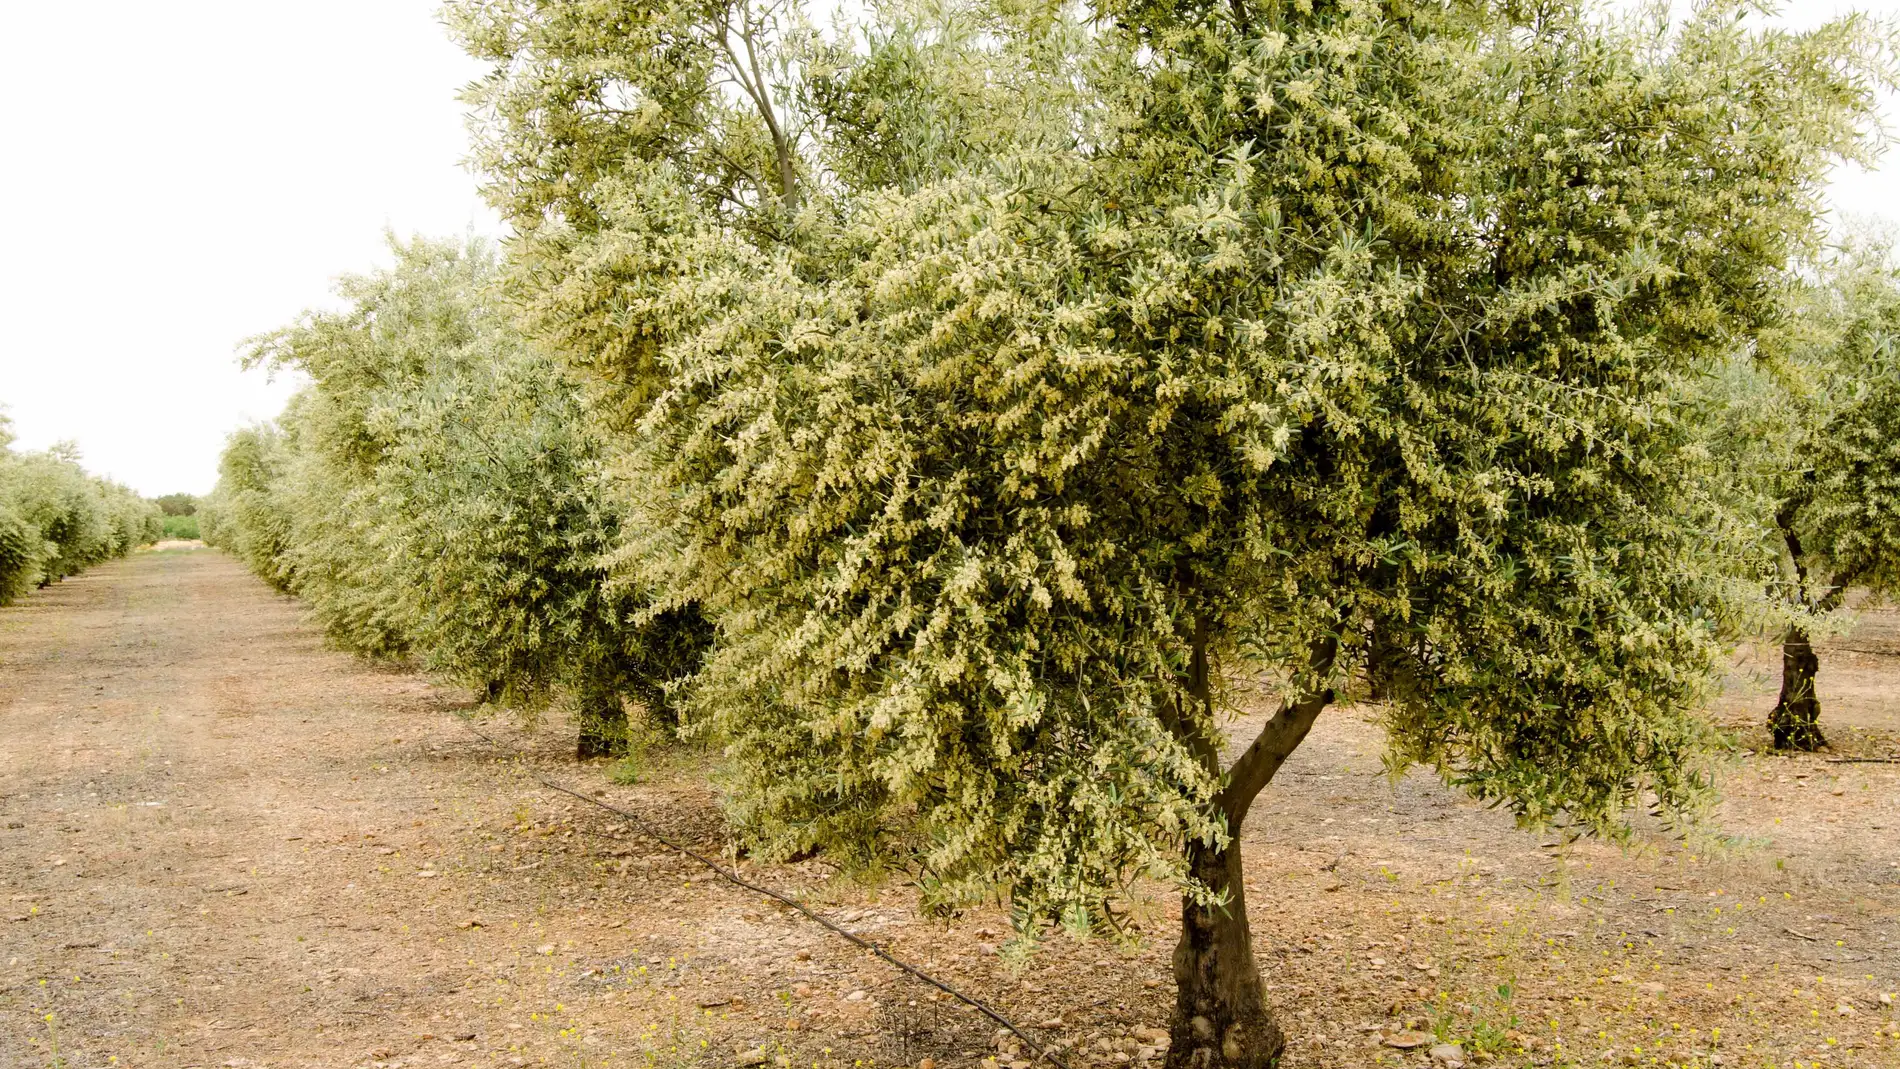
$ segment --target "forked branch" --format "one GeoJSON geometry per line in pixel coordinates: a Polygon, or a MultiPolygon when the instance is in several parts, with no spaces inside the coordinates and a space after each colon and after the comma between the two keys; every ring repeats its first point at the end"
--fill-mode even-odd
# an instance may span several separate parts
{"type": "MultiPolygon", "coordinates": [[[[1264,726],[1258,736],[1227,772],[1226,784],[1216,800],[1227,818],[1229,832],[1237,834],[1252,803],[1308,734],[1320,714],[1334,699],[1333,689],[1326,688],[1286,702],[1264,726]]],[[[1323,678],[1331,672],[1338,653],[1338,638],[1329,636],[1312,643],[1309,666],[1315,676],[1323,678]]]]}

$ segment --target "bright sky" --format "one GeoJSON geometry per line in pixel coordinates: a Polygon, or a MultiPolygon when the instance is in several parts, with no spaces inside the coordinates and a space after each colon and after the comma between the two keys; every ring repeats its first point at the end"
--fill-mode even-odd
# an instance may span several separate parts
{"type": "Polygon", "coordinates": [[[240,424],[276,416],[294,384],[239,370],[235,354],[241,339],[286,323],[305,307],[327,302],[333,277],[385,261],[383,230],[448,235],[501,230],[461,163],[467,143],[457,91],[480,72],[447,37],[435,16],[439,0],[96,0],[83,4],[42,1],[7,5],[7,59],[0,67],[0,204],[9,205],[0,252],[0,397],[25,448],[76,439],[87,466],[148,494],[209,491],[223,438],[240,424]]]}
{"type": "MultiPolygon", "coordinates": [[[[209,491],[224,436],[243,423],[275,416],[295,383],[239,371],[234,354],[242,338],[286,323],[304,307],[327,302],[333,276],[384,262],[383,232],[447,234],[501,231],[460,163],[467,145],[456,91],[480,72],[447,38],[435,16],[438,0],[101,0],[77,5],[44,0],[9,7],[7,63],[1,64],[0,203],[10,206],[0,264],[0,395],[25,449],[77,440],[88,467],[148,494],[209,491]]],[[[1900,219],[1899,150],[1881,171],[1840,175],[1833,194],[1843,212],[1900,219]]],[[[1791,22],[1807,25],[1849,6],[1900,16],[1900,0],[1802,0],[1789,6],[1791,22]]]]}

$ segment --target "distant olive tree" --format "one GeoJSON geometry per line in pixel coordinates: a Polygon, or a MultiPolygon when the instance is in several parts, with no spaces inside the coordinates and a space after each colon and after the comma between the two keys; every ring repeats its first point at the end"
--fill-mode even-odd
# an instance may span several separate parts
{"type": "Polygon", "coordinates": [[[1614,833],[1644,791],[1680,811],[1703,795],[1698,707],[1740,608],[1733,598],[1740,548],[1702,520],[1726,511],[1695,385],[1775,318],[1783,269],[1813,244],[1818,191],[1832,159],[1861,152],[1887,56],[1875,27],[1851,18],[1803,35],[1750,29],[1747,3],[1706,3],[1675,29],[1659,14],[1612,25],[1579,3],[1101,3],[1088,10],[978,3],[878,6],[858,47],[828,47],[794,4],[669,6],[490,0],[452,5],[456,25],[493,72],[474,88],[492,194],[521,231],[513,272],[533,329],[595,383],[595,415],[623,477],[625,574],[714,621],[718,640],[691,686],[693,715],[733,758],[733,817],[767,854],[821,847],[850,862],[906,864],[943,909],[1006,895],[1026,936],[1042,921],[1106,931],[1130,878],[1162,876],[1184,891],[1170,1066],[1272,1066],[1284,1050],[1253,960],[1238,839],[1256,798],[1352,675],[1370,675],[1385,695],[1392,765],[1420,764],[1524,819],[1614,833]],[[1228,740],[1234,669],[1268,677],[1277,709],[1254,739],[1228,740]]]}
{"type": "Polygon", "coordinates": [[[240,437],[227,452],[227,477],[207,508],[214,540],[232,526],[267,550],[252,566],[307,602],[332,638],[348,648],[379,656],[409,656],[500,701],[530,709],[564,697],[578,708],[582,757],[615,751],[626,738],[624,702],[631,698],[668,717],[665,683],[693,668],[704,627],[678,614],[649,615],[635,588],[610,583],[604,557],[618,542],[619,519],[604,497],[602,464],[570,386],[553,363],[520,341],[494,289],[494,253],[482,243],[418,241],[394,244],[395,267],[342,281],[345,311],[307,313],[298,323],[253,341],[251,363],[300,369],[312,380],[287,409],[267,449],[240,437]],[[249,518],[226,523],[249,494],[249,518]]]}
{"type": "Polygon", "coordinates": [[[183,493],[174,493],[160,496],[154,500],[166,517],[196,515],[200,502],[194,495],[183,493]]]}
{"type": "Polygon", "coordinates": [[[1820,666],[1810,633],[1842,609],[1850,589],[1858,587],[1880,597],[1900,590],[1900,307],[1900,274],[1888,242],[1856,235],[1808,269],[1790,286],[1787,314],[1754,351],[1732,362],[1716,386],[1725,410],[1717,447],[1724,461],[1757,497],[1768,547],[1781,569],[1770,589],[1785,616],[1780,693],[1767,723],[1775,747],[1811,751],[1826,745],[1816,684],[1820,666]]]}
{"type": "Polygon", "coordinates": [[[219,480],[213,492],[201,505],[202,535],[208,544],[223,548],[280,591],[292,589],[293,583],[284,558],[288,535],[288,520],[275,494],[283,464],[284,435],[269,424],[240,429],[229,436],[219,459],[219,480]]]}

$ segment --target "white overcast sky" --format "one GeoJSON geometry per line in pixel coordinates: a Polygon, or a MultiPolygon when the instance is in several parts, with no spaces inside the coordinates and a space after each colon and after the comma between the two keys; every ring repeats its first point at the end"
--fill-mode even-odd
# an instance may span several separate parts
{"type": "MultiPolygon", "coordinates": [[[[467,140],[456,92],[480,71],[448,40],[437,19],[438,0],[102,0],[81,4],[40,1],[6,5],[7,60],[0,68],[0,179],[0,397],[25,449],[74,439],[90,468],[149,494],[209,491],[220,446],[232,428],[276,415],[295,383],[239,371],[234,353],[241,339],[290,321],[304,307],[327,303],[334,276],[385,262],[383,233],[501,233],[462,163],[467,140]]],[[[1833,188],[1843,212],[1900,219],[1899,151],[1879,172],[1841,174],[1833,188]]],[[[1787,7],[1789,21],[1808,24],[1849,6],[1900,16],[1900,0],[1803,0],[1787,7]]],[[[1889,107],[1890,123],[1900,128],[1900,107],[1889,107]]]]}

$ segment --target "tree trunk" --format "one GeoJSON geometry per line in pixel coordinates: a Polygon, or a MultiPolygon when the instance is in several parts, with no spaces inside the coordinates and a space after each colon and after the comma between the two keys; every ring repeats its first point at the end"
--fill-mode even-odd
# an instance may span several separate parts
{"type": "Polygon", "coordinates": [[[1276,1065],[1285,1047],[1284,1035],[1265,1005],[1260,976],[1252,953],[1239,839],[1237,835],[1221,850],[1196,843],[1190,850],[1189,863],[1192,876],[1212,889],[1227,891],[1226,905],[1201,905],[1184,896],[1182,934],[1172,959],[1177,987],[1177,1002],[1166,1069],[1264,1069],[1276,1065]]]}
{"type": "Polygon", "coordinates": [[[626,713],[616,696],[608,695],[604,699],[583,702],[579,710],[579,727],[577,745],[577,759],[586,760],[593,758],[622,755],[627,752],[628,728],[626,713]]]}
{"type": "Polygon", "coordinates": [[[1801,628],[1789,628],[1783,642],[1783,673],[1779,699],[1770,717],[1770,727],[1775,748],[1814,752],[1827,744],[1818,724],[1821,709],[1815,689],[1819,664],[1808,635],[1801,628]]]}
{"type": "MultiPolygon", "coordinates": [[[[1184,895],[1182,934],[1173,958],[1178,997],[1165,1069],[1267,1069],[1278,1064],[1286,1045],[1285,1036],[1268,1010],[1252,949],[1246,902],[1240,834],[1251,805],[1303,739],[1334,696],[1330,688],[1317,689],[1283,705],[1233,764],[1222,769],[1220,728],[1214,715],[1210,625],[1204,617],[1195,619],[1191,658],[1184,684],[1198,717],[1185,708],[1177,711],[1175,727],[1205,767],[1225,782],[1214,802],[1229,834],[1226,846],[1217,848],[1198,842],[1188,844],[1188,876],[1226,899],[1222,905],[1200,905],[1184,895]],[[1198,718],[1205,728],[1190,728],[1198,718]]],[[[1316,681],[1331,676],[1338,649],[1337,639],[1328,636],[1313,643],[1310,666],[1316,681]]]]}

